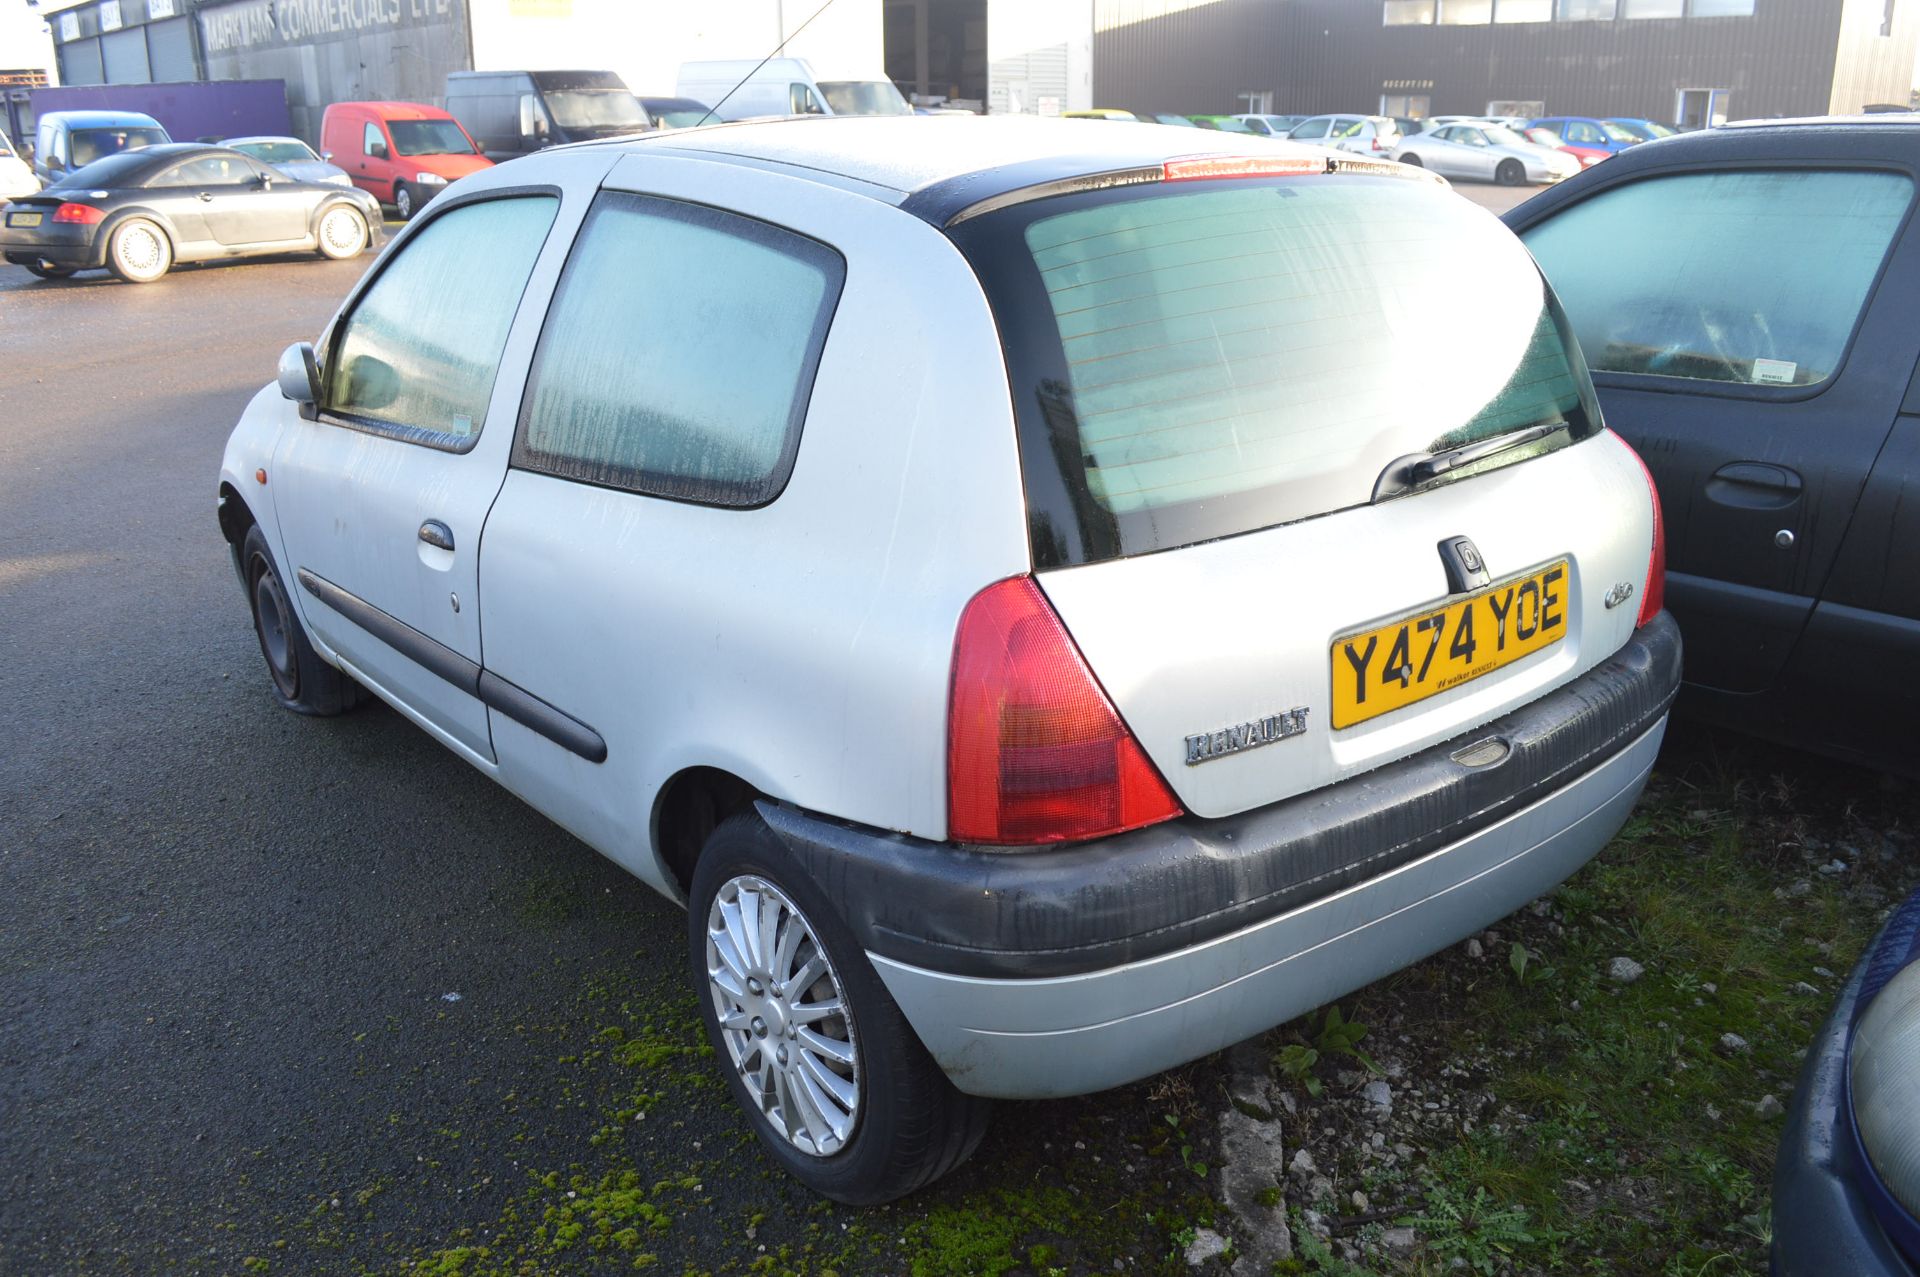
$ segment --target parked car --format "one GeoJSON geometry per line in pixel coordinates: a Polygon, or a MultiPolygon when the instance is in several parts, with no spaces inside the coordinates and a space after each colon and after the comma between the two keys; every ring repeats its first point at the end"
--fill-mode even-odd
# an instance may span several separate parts
{"type": "Polygon", "coordinates": [[[765,58],[683,62],[679,69],[677,95],[714,105],[716,119],[729,121],[783,115],[910,115],[913,110],[892,82],[880,74],[861,77],[821,79],[807,58],[765,58]]]}
{"type": "Polygon", "coordinates": [[[1547,117],[1526,122],[1526,128],[1547,128],[1559,135],[1566,144],[1605,150],[1616,154],[1639,142],[1641,138],[1631,131],[1610,121],[1587,117],[1547,117]]]}
{"type": "Polygon", "coordinates": [[[1772,1270],[1776,1277],[1820,1277],[1841,1272],[1853,1277],[1913,1277],[1920,1269],[1920,1139],[1916,1139],[1915,1114],[1920,1112],[1920,892],[1895,911],[1858,964],[1806,1056],[1776,1158],[1772,1199],[1772,1270]]]}
{"type": "Polygon", "coordinates": [[[1423,120],[1415,117],[1401,116],[1386,117],[1392,119],[1401,136],[1409,136],[1423,131],[1423,120]]]}
{"type": "Polygon", "coordinates": [[[446,76],[445,107],[488,158],[496,163],[532,153],[548,146],[639,133],[652,127],[646,113],[619,75],[611,71],[522,71],[453,71],[446,76]]]}
{"type": "Polygon", "coordinates": [[[1897,770],[1920,771],[1912,723],[1920,718],[1920,683],[1894,674],[1920,657],[1920,408],[1913,375],[1920,348],[1920,234],[1904,229],[1920,164],[1920,123],[1902,115],[1805,123],[1757,122],[1701,131],[1630,149],[1506,214],[1540,262],[1572,320],[1610,423],[1636,446],[1656,477],[1669,521],[1670,603],[1687,636],[1690,704],[1700,714],[1775,740],[1897,770]]]}
{"type": "Polygon", "coordinates": [[[171,142],[167,132],[152,116],[130,111],[75,110],[49,112],[37,117],[34,174],[48,184],[99,159],[124,151],[171,142]]]}
{"type": "Polygon", "coordinates": [[[1421,132],[1427,132],[1447,125],[1463,123],[1480,125],[1494,122],[1486,117],[1461,115],[1441,115],[1427,117],[1421,121],[1421,132]]]}
{"type": "Polygon", "coordinates": [[[349,175],[357,187],[394,206],[400,219],[406,220],[452,182],[493,165],[452,115],[433,106],[401,102],[351,102],[328,105],[322,117],[322,146],[349,175]]]}
{"type": "Polygon", "coordinates": [[[1308,118],[1287,134],[1290,140],[1362,155],[1378,155],[1385,158],[1398,148],[1401,138],[1398,127],[1390,117],[1375,116],[1326,115],[1308,118]]]}
{"type": "Polygon", "coordinates": [[[1256,131],[1244,121],[1234,116],[1200,114],[1187,117],[1198,127],[1224,132],[1244,134],[1254,134],[1256,131]]]}
{"type": "Polygon", "coordinates": [[[1136,111],[1132,113],[1139,122],[1189,128],[1198,128],[1191,117],[1173,113],[1136,111]]]}
{"type": "Polygon", "coordinates": [[[290,137],[261,136],[228,139],[222,144],[262,161],[297,181],[352,187],[353,181],[346,171],[313,151],[304,141],[290,137]]]}
{"type": "Polygon", "coordinates": [[[1400,139],[1392,157],[1401,163],[1429,168],[1445,177],[1497,182],[1507,186],[1557,182],[1581,172],[1580,161],[1552,147],[1539,145],[1503,127],[1488,125],[1455,124],[1400,139]]]}
{"type": "Polygon", "coordinates": [[[1610,118],[1604,122],[1626,130],[1640,140],[1647,141],[1675,135],[1680,131],[1669,125],[1649,120],[1636,118],[1610,118]]]}
{"type": "Polygon", "coordinates": [[[149,283],[163,277],[176,263],[312,250],[342,260],[364,252],[380,223],[377,203],[362,193],[327,184],[296,181],[236,150],[189,143],[169,143],[111,155],[7,205],[0,231],[0,255],[44,279],[65,278],[80,270],[104,267],[129,283],[149,283]]]}
{"type": "Polygon", "coordinates": [[[1094,108],[1081,110],[1068,110],[1061,113],[1064,118],[1096,119],[1112,122],[1138,122],[1135,114],[1129,111],[1107,108],[1094,108]]]}
{"type": "Polygon", "coordinates": [[[1522,131],[1522,135],[1535,144],[1559,150],[1575,158],[1582,168],[1587,168],[1610,157],[1614,152],[1599,148],[1568,145],[1557,133],[1545,128],[1529,128],[1522,131]]]}
{"type": "Polygon", "coordinates": [[[689,965],[721,1071],[774,1159],[823,1194],[866,1203],[910,1192],[963,1160],[982,1134],[986,1097],[1059,1097],[1123,1084],[1247,1038],[1477,931],[1574,872],[1622,825],[1649,771],[1679,676],[1679,632],[1661,610],[1660,533],[1646,470],[1601,421],[1570,334],[1520,242],[1430,173],[1222,135],[1017,118],[758,123],[542,154],[483,175],[403,234],[347,298],[320,348],[292,346],[227,442],[219,519],[251,605],[274,696],[302,713],[337,713],[366,688],[689,911],[689,965]]]}
{"type": "Polygon", "coordinates": [[[0,203],[39,191],[42,184],[31,168],[14,150],[4,131],[0,131],[0,203]]]}
{"type": "Polygon", "coordinates": [[[1241,114],[1233,117],[1243,122],[1254,132],[1270,137],[1284,137],[1294,127],[1308,117],[1297,115],[1249,114],[1241,114]]]}
{"type": "Polygon", "coordinates": [[[667,130],[697,126],[702,123],[718,121],[720,117],[711,113],[707,105],[691,98],[679,97],[642,97],[638,100],[653,129],[667,130]]]}

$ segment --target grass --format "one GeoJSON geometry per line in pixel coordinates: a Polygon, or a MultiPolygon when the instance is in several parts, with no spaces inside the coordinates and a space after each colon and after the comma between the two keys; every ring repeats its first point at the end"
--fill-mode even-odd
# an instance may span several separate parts
{"type": "MultiPolygon", "coordinates": [[[[1760,1101],[1790,1102],[1801,1054],[1884,913],[1920,881],[1912,832],[1920,811],[1907,787],[1811,762],[1802,773],[1756,770],[1782,756],[1711,741],[1671,755],[1622,835],[1536,914],[1526,910],[1498,925],[1502,947],[1477,960],[1452,950],[1366,991],[1354,1019],[1391,1020],[1407,1066],[1401,1087],[1435,1080],[1456,1098],[1393,1136],[1417,1147],[1404,1183],[1383,1185],[1364,1157],[1341,1162],[1337,1189],[1374,1180],[1374,1198],[1398,1199],[1421,1242],[1410,1256],[1366,1255],[1379,1271],[1432,1272],[1459,1258],[1472,1270],[1682,1275],[1766,1272],[1769,1180],[1782,1120],[1760,1101]],[[1607,969],[1621,955],[1645,965],[1641,979],[1617,984],[1607,969]],[[1850,867],[1830,876],[1817,870],[1838,853],[1850,867]]],[[[1333,1254],[1299,1262],[1301,1271],[1352,1272],[1352,1266],[1333,1254]]],[[[1307,1113],[1316,1122],[1346,1111],[1328,1104],[1307,1113]]],[[[1312,1031],[1305,1022],[1280,1036],[1297,1041],[1312,1031]]]]}

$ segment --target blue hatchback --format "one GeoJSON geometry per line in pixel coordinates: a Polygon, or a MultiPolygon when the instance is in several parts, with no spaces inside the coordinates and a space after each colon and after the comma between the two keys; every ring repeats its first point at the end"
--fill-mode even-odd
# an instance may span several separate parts
{"type": "Polygon", "coordinates": [[[1527,128],[1546,128],[1559,135],[1566,145],[1587,148],[1604,149],[1611,153],[1617,153],[1643,140],[1632,131],[1615,122],[1593,117],[1545,117],[1530,121],[1527,128]]]}
{"type": "Polygon", "coordinates": [[[1603,122],[1626,130],[1640,140],[1647,141],[1676,135],[1679,131],[1670,125],[1646,119],[1636,118],[1611,117],[1603,122]]]}
{"type": "Polygon", "coordinates": [[[1913,1277],[1920,1268],[1920,1042],[1920,892],[1896,910],[1851,977],[1809,1051],[1781,1143],[1774,1176],[1772,1268],[1777,1277],[1818,1277],[1843,1273],[1853,1277],[1913,1277]]]}

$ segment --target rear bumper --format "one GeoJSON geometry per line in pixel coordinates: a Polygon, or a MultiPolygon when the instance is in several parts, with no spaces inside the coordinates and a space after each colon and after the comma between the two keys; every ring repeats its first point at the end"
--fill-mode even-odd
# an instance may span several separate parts
{"type": "Polygon", "coordinates": [[[1073,848],[1021,854],[986,853],[847,827],[766,803],[761,812],[833,898],[845,902],[848,922],[916,1031],[955,1084],[974,1094],[1013,1097],[1067,1096],[1116,1086],[1198,1057],[1285,1021],[1453,943],[1556,885],[1603,847],[1625,820],[1651,768],[1680,675],[1678,630],[1662,615],[1613,657],[1576,681],[1473,733],[1349,781],[1226,820],[1184,819],[1073,848]],[[1507,750],[1498,760],[1471,767],[1452,756],[1496,738],[1507,750]]]}
{"type": "Polygon", "coordinates": [[[77,269],[101,266],[104,262],[103,246],[95,242],[95,226],[46,226],[30,232],[0,229],[0,256],[16,264],[41,261],[77,269]]]}

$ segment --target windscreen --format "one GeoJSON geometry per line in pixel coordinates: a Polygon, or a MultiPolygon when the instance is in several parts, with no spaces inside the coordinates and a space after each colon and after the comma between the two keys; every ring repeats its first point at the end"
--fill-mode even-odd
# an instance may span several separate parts
{"type": "Polygon", "coordinates": [[[450,120],[389,120],[388,125],[397,154],[405,156],[413,156],[443,154],[473,154],[473,144],[455,122],[450,120]]]}
{"type": "Polygon", "coordinates": [[[963,243],[978,270],[992,251],[1013,262],[986,271],[1017,386],[1030,507],[1035,514],[1037,558],[1067,563],[1164,548],[1306,518],[1371,501],[1382,474],[1396,461],[1546,424],[1565,429],[1455,474],[1525,459],[1599,428],[1591,389],[1564,321],[1523,245],[1491,215],[1431,184],[1396,178],[1304,177],[1150,186],[1036,201],[976,220],[1019,219],[1019,228],[974,233],[999,245],[963,243]],[[1058,469],[1058,482],[1034,484],[1041,464],[1058,469]]]}
{"type": "Polygon", "coordinates": [[[1500,146],[1520,146],[1529,144],[1527,138],[1503,126],[1483,126],[1482,131],[1490,144],[1500,146]]]}
{"type": "Polygon", "coordinates": [[[128,126],[124,127],[81,129],[71,132],[71,163],[77,168],[118,153],[166,143],[171,140],[164,130],[157,127],[128,126]]]}
{"type": "Polygon", "coordinates": [[[696,108],[659,110],[652,111],[655,126],[664,129],[672,129],[694,127],[714,114],[708,109],[703,107],[696,108]]]}
{"type": "Polygon", "coordinates": [[[835,115],[909,115],[913,110],[890,81],[821,81],[818,86],[835,115]]]}
{"type": "Polygon", "coordinates": [[[544,100],[555,122],[568,131],[632,132],[645,130],[649,124],[636,98],[630,93],[622,91],[549,91],[544,92],[544,100]]]}
{"type": "Polygon", "coordinates": [[[317,157],[305,144],[295,140],[234,144],[233,148],[268,163],[294,163],[315,161],[317,157]]]}
{"type": "Polygon", "coordinates": [[[1620,125],[1607,121],[1603,121],[1600,126],[1612,142],[1632,143],[1642,140],[1641,136],[1620,125]]]}

